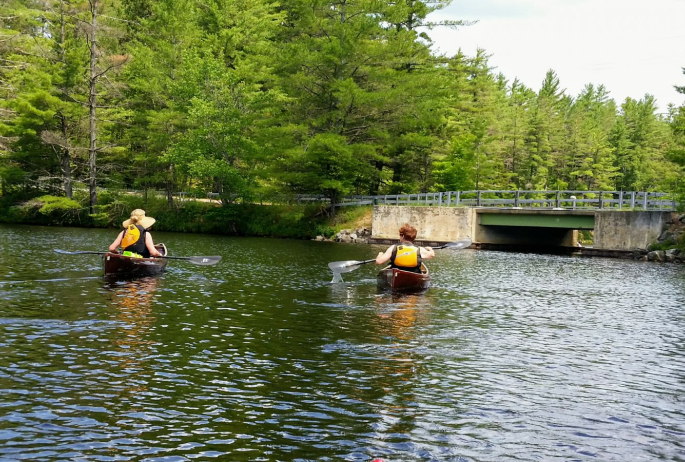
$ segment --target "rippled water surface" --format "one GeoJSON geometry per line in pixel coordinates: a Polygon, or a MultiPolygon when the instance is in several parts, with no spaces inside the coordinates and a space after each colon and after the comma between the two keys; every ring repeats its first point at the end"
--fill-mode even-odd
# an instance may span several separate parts
{"type": "Polygon", "coordinates": [[[397,296],[377,292],[373,264],[344,275],[345,283],[332,285],[329,261],[373,258],[382,247],[296,241],[154,233],[155,240],[165,242],[173,255],[222,255],[222,263],[208,268],[173,260],[162,277],[114,282],[102,279],[99,255],[56,255],[51,249],[102,250],[114,239],[116,231],[0,226],[0,459],[73,460],[368,460],[379,456],[388,461],[441,460],[685,460],[685,267],[618,260],[463,250],[441,250],[430,264],[434,284],[425,294],[397,296]]]}

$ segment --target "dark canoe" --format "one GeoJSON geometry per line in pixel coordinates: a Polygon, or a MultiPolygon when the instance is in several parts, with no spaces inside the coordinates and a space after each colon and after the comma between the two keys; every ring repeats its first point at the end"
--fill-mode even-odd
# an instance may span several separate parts
{"type": "MultiPolygon", "coordinates": [[[[103,256],[104,264],[104,272],[106,277],[133,277],[157,275],[163,273],[169,261],[163,258],[138,258],[128,257],[118,254],[108,252],[103,256]]],[[[167,249],[165,245],[161,243],[154,246],[162,254],[167,256],[167,249]]]]}
{"type": "Polygon", "coordinates": [[[389,267],[385,268],[378,273],[377,282],[379,288],[385,290],[390,290],[398,292],[405,292],[425,290],[430,286],[430,275],[426,266],[422,263],[422,273],[416,273],[389,267]]]}

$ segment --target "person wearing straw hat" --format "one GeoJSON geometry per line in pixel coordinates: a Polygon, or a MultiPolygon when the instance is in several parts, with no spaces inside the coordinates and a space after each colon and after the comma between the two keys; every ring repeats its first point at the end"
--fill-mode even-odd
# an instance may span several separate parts
{"type": "Polygon", "coordinates": [[[109,247],[109,252],[116,252],[118,247],[121,246],[124,255],[129,256],[146,258],[159,256],[163,256],[155,247],[149,228],[155,223],[155,219],[145,215],[145,211],[141,209],[136,209],[132,211],[129,219],[123,222],[124,230],[120,232],[116,239],[109,247]]]}

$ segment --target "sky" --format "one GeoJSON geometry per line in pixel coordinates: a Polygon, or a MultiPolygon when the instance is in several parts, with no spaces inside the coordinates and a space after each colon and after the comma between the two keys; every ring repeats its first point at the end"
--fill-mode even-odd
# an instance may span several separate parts
{"type": "Polygon", "coordinates": [[[639,100],[649,93],[656,98],[659,112],[665,112],[669,102],[679,106],[685,103],[685,96],[674,90],[674,85],[685,86],[685,76],[682,69],[685,65],[685,0],[454,0],[449,6],[432,14],[428,19],[478,20],[475,24],[454,30],[441,27],[426,32],[434,42],[436,51],[448,55],[454,55],[460,48],[465,55],[473,56],[480,47],[490,55],[489,64],[511,81],[516,77],[525,85],[538,92],[547,70],[554,70],[567,94],[577,96],[586,84],[604,85],[619,106],[627,97],[639,100]]]}

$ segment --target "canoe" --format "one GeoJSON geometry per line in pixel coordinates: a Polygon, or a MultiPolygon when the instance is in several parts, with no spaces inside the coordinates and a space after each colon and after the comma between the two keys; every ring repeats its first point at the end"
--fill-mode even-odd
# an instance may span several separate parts
{"type": "MultiPolygon", "coordinates": [[[[107,252],[103,257],[105,276],[110,277],[114,276],[119,277],[130,277],[149,276],[161,274],[165,269],[169,260],[162,258],[137,258],[124,256],[116,253],[107,252]]],[[[167,249],[165,245],[161,243],[154,246],[163,255],[167,255],[167,249]]]]}
{"type": "Polygon", "coordinates": [[[379,288],[385,290],[390,290],[400,292],[407,292],[424,290],[428,288],[430,284],[430,275],[427,267],[423,263],[421,267],[422,273],[416,273],[402,270],[388,266],[379,272],[377,278],[377,283],[379,288]]]}

